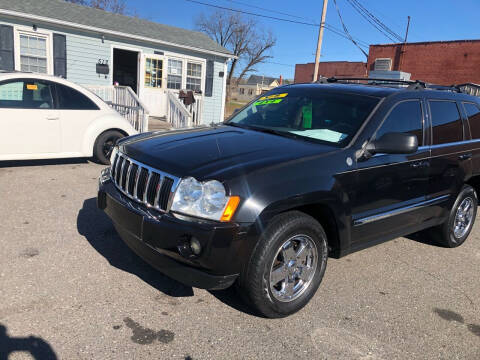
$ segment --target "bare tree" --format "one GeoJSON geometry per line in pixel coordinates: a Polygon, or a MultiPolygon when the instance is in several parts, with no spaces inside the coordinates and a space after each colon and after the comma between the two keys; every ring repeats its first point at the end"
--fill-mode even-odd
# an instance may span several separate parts
{"type": "Polygon", "coordinates": [[[240,16],[236,14],[230,14],[223,11],[216,11],[208,16],[202,13],[196,18],[195,22],[197,29],[205,33],[222,46],[227,47],[234,32],[242,20],[240,16]]]}
{"type": "Polygon", "coordinates": [[[127,10],[125,0],[65,0],[65,1],[95,8],[100,9],[114,13],[121,14],[126,14],[127,10]]]}
{"type": "Polygon", "coordinates": [[[272,57],[269,52],[274,46],[276,42],[275,38],[271,32],[268,32],[263,38],[259,39],[254,39],[249,45],[247,51],[246,63],[243,69],[238,78],[241,79],[246,75],[251,72],[257,72],[255,66],[264,62],[272,57]]]}
{"type": "Polygon", "coordinates": [[[245,64],[244,68],[240,71],[240,75],[237,79],[239,82],[247,73],[256,71],[254,67],[272,57],[267,54],[274,47],[276,40],[271,32],[265,33],[253,19],[247,18],[237,13],[233,13],[226,11],[215,11],[209,15],[201,14],[195,21],[197,29],[205,33],[218,43],[231,51],[237,58],[232,60],[227,78],[227,84],[231,84],[233,76],[237,66],[245,64]]]}

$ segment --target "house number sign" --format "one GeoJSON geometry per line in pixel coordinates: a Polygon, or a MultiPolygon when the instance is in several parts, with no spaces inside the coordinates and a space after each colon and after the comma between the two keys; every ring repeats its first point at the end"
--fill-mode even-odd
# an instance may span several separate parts
{"type": "Polygon", "coordinates": [[[96,73],[100,75],[100,74],[104,75],[108,75],[109,73],[109,67],[108,60],[102,59],[98,59],[98,61],[96,65],[96,73]]]}

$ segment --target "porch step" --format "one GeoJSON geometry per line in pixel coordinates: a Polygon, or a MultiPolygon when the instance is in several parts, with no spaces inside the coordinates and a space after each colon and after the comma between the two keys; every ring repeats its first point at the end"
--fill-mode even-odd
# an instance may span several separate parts
{"type": "Polygon", "coordinates": [[[166,121],[166,117],[157,117],[151,116],[149,117],[148,130],[151,131],[167,131],[171,129],[173,129],[172,128],[171,124],[166,121]]]}

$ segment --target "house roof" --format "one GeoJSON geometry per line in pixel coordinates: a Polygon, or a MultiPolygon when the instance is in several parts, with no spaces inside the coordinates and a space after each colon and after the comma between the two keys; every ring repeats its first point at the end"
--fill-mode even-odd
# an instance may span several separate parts
{"type": "Polygon", "coordinates": [[[252,85],[261,84],[268,85],[277,80],[279,80],[273,77],[269,77],[256,75],[252,75],[248,78],[247,83],[247,85],[252,85]]]}
{"type": "Polygon", "coordinates": [[[228,57],[233,56],[230,52],[203,33],[170,26],[134,17],[116,14],[101,10],[70,3],[63,0],[0,0],[0,14],[26,18],[36,18],[40,21],[51,22],[71,27],[80,28],[108,33],[142,40],[162,43],[167,45],[185,47],[193,50],[209,52],[228,57]]]}

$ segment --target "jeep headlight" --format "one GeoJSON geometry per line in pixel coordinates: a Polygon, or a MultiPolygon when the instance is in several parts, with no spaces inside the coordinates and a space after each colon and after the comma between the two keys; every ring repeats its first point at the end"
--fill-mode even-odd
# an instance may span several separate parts
{"type": "Polygon", "coordinates": [[[173,211],[187,215],[219,221],[230,221],[234,214],[239,202],[239,196],[227,196],[225,188],[223,184],[216,180],[207,181],[202,183],[192,177],[188,177],[181,180],[176,190],[171,209],[173,211]]]}

